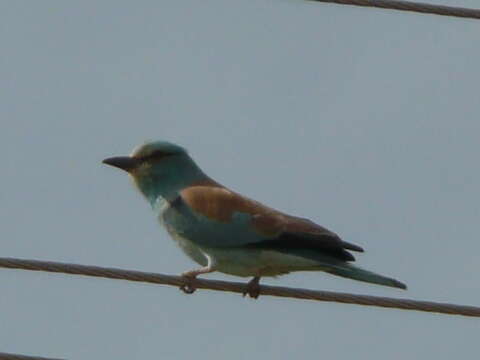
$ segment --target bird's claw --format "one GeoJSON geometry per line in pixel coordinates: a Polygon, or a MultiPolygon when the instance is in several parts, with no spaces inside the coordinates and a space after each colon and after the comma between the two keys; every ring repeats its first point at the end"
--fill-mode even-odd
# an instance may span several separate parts
{"type": "Polygon", "coordinates": [[[253,291],[249,289],[248,289],[242,293],[243,297],[244,297],[248,294],[251,298],[256,299],[259,297],[260,293],[259,289],[258,291],[253,291]]]}
{"type": "Polygon", "coordinates": [[[188,294],[192,294],[196,291],[196,287],[194,286],[192,282],[194,281],[195,277],[188,276],[186,275],[182,275],[183,281],[184,279],[184,284],[181,285],[180,288],[184,293],[188,294]]]}
{"type": "Polygon", "coordinates": [[[180,290],[187,294],[193,294],[196,290],[197,289],[193,287],[189,284],[185,284],[180,286],[180,290]]]}
{"type": "Polygon", "coordinates": [[[260,292],[259,278],[254,278],[249,282],[247,283],[245,291],[242,293],[244,298],[247,294],[252,298],[255,299],[259,298],[260,292]]]}

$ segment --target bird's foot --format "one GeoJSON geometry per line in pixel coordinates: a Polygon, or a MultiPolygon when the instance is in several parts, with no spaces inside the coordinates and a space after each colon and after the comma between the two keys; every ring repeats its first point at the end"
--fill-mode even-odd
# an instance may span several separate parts
{"type": "Polygon", "coordinates": [[[255,277],[246,284],[246,288],[243,294],[244,298],[247,294],[252,298],[256,299],[259,297],[260,293],[260,284],[259,286],[260,277],[255,277]]]}
{"type": "Polygon", "coordinates": [[[180,290],[187,294],[191,294],[195,292],[196,288],[194,284],[197,276],[201,274],[206,274],[215,271],[215,264],[208,255],[205,255],[208,261],[208,265],[199,269],[192,270],[184,272],[180,275],[183,279],[183,283],[180,287],[180,290]]]}
{"type": "Polygon", "coordinates": [[[187,294],[192,294],[196,291],[196,287],[193,284],[196,278],[197,277],[187,272],[181,275],[184,282],[180,287],[180,290],[187,294]]]}

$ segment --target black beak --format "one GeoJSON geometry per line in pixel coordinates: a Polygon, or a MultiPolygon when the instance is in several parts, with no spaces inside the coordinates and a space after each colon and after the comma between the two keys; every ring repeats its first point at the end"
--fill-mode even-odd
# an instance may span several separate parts
{"type": "Polygon", "coordinates": [[[122,156],[120,157],[116,157],[108,158],[102,161],[105,164],[113,166],[121,169],[125,171],[129,172],[135,168],[138,164],[138,163],[137,159],[126,156],[122,156]]]}

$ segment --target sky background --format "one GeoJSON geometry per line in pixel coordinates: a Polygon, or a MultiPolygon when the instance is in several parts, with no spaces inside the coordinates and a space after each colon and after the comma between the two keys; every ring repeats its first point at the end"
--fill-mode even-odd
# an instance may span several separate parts
{"type": "MultiPolygon", "coordinates": [[[[209,176],[237,191],[286,212],[308,217],[340,234],[347,241],[362,245],[367,251],[356,258],[358,265],[408,283],[408,292],[333,277],[323,273],[296,273],[276,279],[264,279],[266,284],[476,305],[480,305],[479,270],[480,168],[479,21],[291,0],[76,1],[0,1],[0,151],[3,155],[0,195],[1,256],[68,262],[176,274],[195,267],[156,222],[147,202],[134,190],[126,174],[101,164],[105,157],[128,154],[134,146],[146,140],[163,139],[183,144],[209,176]]],[[[199,291],[190,297],[171,287],[67,275],[0,269],[0,352],[78,359],[357,359],[432,359],[473,358],[478,355],[479,319],[337,304],[264,297],[256,301],[235,294],[199,291]]],[[[478,0],[435,0],[439,4],[478,8],[478,0]]],[[[238,279],[214,273],[207,278],[238,279]]]]}

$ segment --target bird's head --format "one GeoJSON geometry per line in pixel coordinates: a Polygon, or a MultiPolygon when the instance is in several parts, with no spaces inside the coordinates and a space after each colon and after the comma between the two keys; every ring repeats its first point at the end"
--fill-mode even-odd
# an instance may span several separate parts
{"type": "Polygon", "coordinates": [[[135,148],[130,156],[123,156],[107,158],[102,163],[119,168],[129,173],[132,177],[136,185],[152,204],[161,196],[168,200],[175,197],[183,188],[204,178],[205,176],[188,154],[184,148],[178,145],[165,141],[154,141],[145,143],[135,148]]]}

